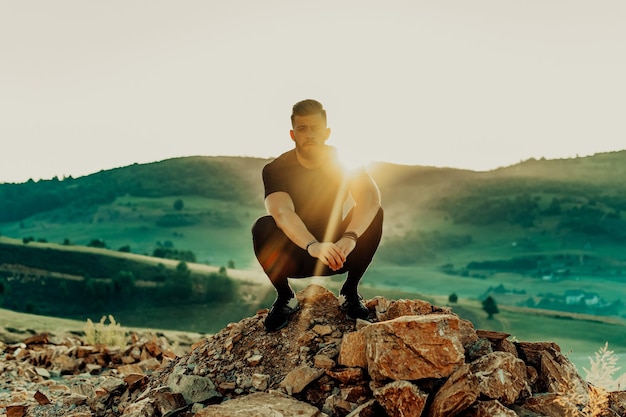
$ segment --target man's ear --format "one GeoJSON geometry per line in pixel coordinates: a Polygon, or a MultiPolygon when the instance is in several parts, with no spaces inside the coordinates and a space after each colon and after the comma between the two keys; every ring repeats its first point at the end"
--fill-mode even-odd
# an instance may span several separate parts
{"type": "Polygon", "coordinates": [[[293,142],[294,141],[295,143],[295,134],[293,130],[290,130],[290,136],[293,142]]]}
{"type": "Polygon", "coordinates": [[[326,132],[324,141],[328,140],[330,136],[331,132],[331,129],[330,128],[326,128],[326,132]]]}

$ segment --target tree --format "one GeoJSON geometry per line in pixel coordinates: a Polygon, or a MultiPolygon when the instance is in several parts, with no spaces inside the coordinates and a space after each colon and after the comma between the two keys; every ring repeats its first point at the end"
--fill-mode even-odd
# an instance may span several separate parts
{"type": "Polygon", "coordinates": [[[193,292],[193,280],[191,271],[185,262],[182,261],[177,264],[173,276],[168,277],[163,288],[165,297],[178,301],[186,300],[189,299],[193,292]]]}
{"type": "Polygon", "coordinates": [[[133,273],[129,271],[121,270],[113,277],[113,289],[116,294],[125,295],[131,294],[134,290],[136,283],[136,281],[133,273]]]}
{"type": "Polygon", "coordinates": [[[182,199],[178,199],[174,201],[173,208],[178,211],[182,210],[184,206],[184,203],[182,199]]]}
{"type": "Polygon", "coordinates": [[[178,260],[185,262],[196,262],[196,255],[191,251],[180,251],[176,249],[170,248],[159,247],[154,249],[152,256],[161,258],[178,260]]]}
{"type": "Polygon", "coordinates": [[[87,245],[88,247],[101,248],[106,248],[106,243],[101,239],[92,239],[87,245]]]}
{"type": "Polygon", "coordinates": [[[97,293],[93,279],[89,277],[85,277],[84,280],[83,293],[84,299],[91,300],[92,300],[96,297],[97,293]]]}
{"type": "Polygon", "coordinates": [[[493,315],[499,313],[499,309],[498,308],[495,300],[493,297],[489,296],[482,302],[483,308],[483,309],[488,315],[488,319],[493,319],[493,315]]]}
{"type": "Polygon", "coordinates": [[[453,293],[449,295],[448,299],[449,303],[457,303],[458,299],[458,297],[456,293],[453,293]]]}

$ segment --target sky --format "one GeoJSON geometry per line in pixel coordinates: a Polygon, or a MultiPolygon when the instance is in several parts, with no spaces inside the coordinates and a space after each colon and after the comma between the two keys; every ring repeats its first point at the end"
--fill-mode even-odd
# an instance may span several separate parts
{"type": "Polygon", "coordinates": [[[423,1],[320,0],[313,2],[289,0],[107,0],[0,0],[0,183],[81,176],[108,169],[184,156],[247,156],[272,158],[294,147],[289,135],[291,106],[300,99],[315,98],[325,105],[332,134],[328,142],[353,162],[381,161],[412,165],[440,166],[486,171],[532,158],[568,158],[626,149],[626,3],[622,0],[475,0],[423,1]]]}

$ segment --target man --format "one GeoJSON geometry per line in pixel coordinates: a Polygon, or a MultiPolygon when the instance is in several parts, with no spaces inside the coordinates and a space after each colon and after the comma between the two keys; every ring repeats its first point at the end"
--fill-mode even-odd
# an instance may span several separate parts
{"type": "Polygon", "coordinates": [[[383,214],[378,186],[364,169],[348,172],[338,161],[336,149],[326,144],[331,132],[327,126],[326,113],[321,103],[314,100],[303,100],[293,106],[291,118],[292,128],[290,132],[295,148],[283,154],[265,166],[262,174],[265,190],[265,205],[269,215],[257,219],[252,228],[254,248],[257,259],[277,291],[277,297],[266,318],[265,325],[267,331],[274,331],[286,326],[291,315],[298,309],[298,302],[287,278],[300,278],[348,273],[340,292],[341,309],[352,319],[369,317],[369,312],[356,288],[377,250],[382,234],[383,214]],[[344,217],[344,204],[350,195],[354,204],[344,217]]]}

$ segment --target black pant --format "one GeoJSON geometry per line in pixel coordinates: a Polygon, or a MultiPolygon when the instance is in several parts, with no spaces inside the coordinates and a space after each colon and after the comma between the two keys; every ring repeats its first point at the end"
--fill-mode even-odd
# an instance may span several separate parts
{"type": "MultiPolygon", "coordinates": [[[[272,217],[268,215],[258,218],[252,227],[252,235],[255,254],[263,269],[278,292],[279,296],[288,296],[292,293],[288,283],[288,278],[302,278],[314,276],[327,276],[348,272],[346,281],[342,289],[342,293],[356,292],[358,284],[369,265],[379,245],[382,235],[383,213],[382,207],[378,212],[370,225],[358,240],[356,247],[349,255],[341,270],[334,271],[317,259],[309,255],[307,251],[294,244],[278,227],[272,217]]],[[[338,240],[346,230],[352,216],[352,209],[339,226],[331,232],[333,242],[338,240]]],[[[318,240],[323,241],[324,235],[316,236],[318,240]]]]}

